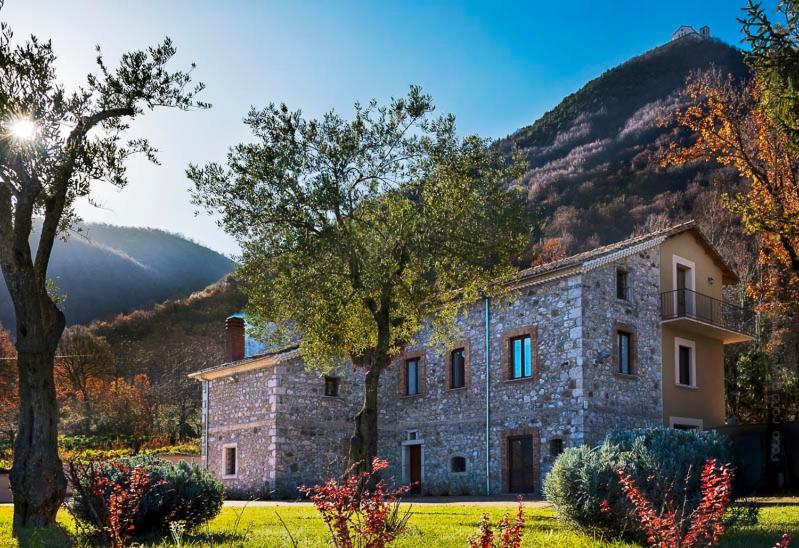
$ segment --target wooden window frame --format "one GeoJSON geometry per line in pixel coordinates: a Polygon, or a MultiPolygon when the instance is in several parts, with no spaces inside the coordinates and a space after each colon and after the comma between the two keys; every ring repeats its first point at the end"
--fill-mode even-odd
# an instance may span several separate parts
{"type": "Polygon", "coordinates": [[[624,378],[636,378],[638,375],[638,352],[637,348],[638,342],[637,332],[635,326],[615,321],[612,332],[612,337],[613,355],[612,359],[614,375],[624,378]],[[630,363],[630,373],[623,373],[620,368],[619,343],[619,333],[624,333],[630,335],[630,351],[629,355],[630,363]]]}
{"type": "Polygon", "coordinates": [[[538,374],[537,335],[537,330],[535,324],[508,330],[502,334],[501,353],[501,367],[503,371],[503,380],[509,382],[519,382],[535,380],[538,374]],[[512,362],[511,364],[512,351],[510,345],[512,340],[524,336],[529,336],[531,341],[531,375],[527,377],[514,378],[512,374],[512,362]]]}
{"type": "Polygon", "coordinates": [[[406,398],[413,398],[421,396],[426,393],[426,355],[424,350],[411,351],[403,352],[400,357],[399,377],[399,385],[398,390],[401,397],[406,398]],[[407,394],[407,362],[415,359],[419,359],[419,389],[417,394],[407,394]]]}
{"type": "Polygon", "coordinates": [[[459,340],[447,349],[444,359],[445,385],[445,390],[450,391],[457,391],[469,388],[471,375],[470,364],[470,344],[468,340],[459,340]],[[452,387],[452,352],[463,348],[464,356],[464,382],[463,386],[457,387],[452,387]]]}
{"type": "Polygon", "coordinates": [[[624,268],[617,268],[615,272],[615,291],[617,300],[627,302],[631,302],[630,279],[630,271],[624,268]],[[623,296],[619,297],[619,280],[622,276],[624,280],[624,292],[623,296]]]}

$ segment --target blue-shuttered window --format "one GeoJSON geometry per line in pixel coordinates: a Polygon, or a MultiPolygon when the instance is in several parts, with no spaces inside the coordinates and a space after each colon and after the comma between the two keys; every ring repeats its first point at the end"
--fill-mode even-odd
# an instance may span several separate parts
{"type": "Polygon", "coordinates": [[[510,352],[511,378],[516,379],[530,377],[532,376],[532,358],[531,337],[528,335],[510,339],[510,352]]]}

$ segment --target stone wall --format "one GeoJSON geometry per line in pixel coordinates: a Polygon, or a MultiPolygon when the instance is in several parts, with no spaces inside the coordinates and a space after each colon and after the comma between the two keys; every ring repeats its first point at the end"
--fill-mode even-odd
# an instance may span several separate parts
{"type": "Polygon", "coordinates": [[[583,301],[584,390],[587,407],[585,414],[585,443],[592,446],[598,444],[609,429],[616,427],[633,427],[662,424],[660,294],[660,258],[658,246],[583,273],[583,292],[586,297],[583,301]],[[618,374],[617,352],[615,328],[633,332],[633,375],[618,374]],[[629,287],[629,298],[625,300],[618,299],[616,293],[616,269],[626,270],[629,287]]]}
{"type": "MultiPolygon", "coordinates": [[[[598,443],[610,427],[660,424],[662,415],[661,376],[661,332],[659,318],[659,249],[654,247],[602,266],[571,270],[569,274],[521,288],[505,299],[490,304],[489,355],[489,445],[486,459],[486,385],[485,300],[473,304],[459,320],[461,341],[446,348],[431,345],[432,329],[428,323],[405,355],[422,357],[424,379],[420,395],[402,395],[402,357],[382,374],[379,404],[379,454],[390,462],[389,474],[401,482],[409,480],[407,445],[422,445],[422,494],[478,495],[486,492],[486,461],[491,494],[508,491],[507,450],[508,436],[533,435],[535,488],[539,492],[555,457],[550,454],[553,442],[564,447],[598,443]],[[530,332],[533,342],[533,377],[510,381],[507,355],[510,337],[530,332]],[[626,328],[634,333],[634,374],[617,374],[615,328],[626,328]],[[450,390],[446,367],[450,350],[461,347],[467,348],[466,386],[450,390]],[[616,298],[616,269],[627,271],[631,295],[626,302],[616,298]],[[466,459],[465,472],[453,472],[450,465],[454,456],[466,459]]],[[[240,468],[236,478],[223,479],[230,490],[295,496],[297,485],[315,483],[329,473],[341,472],[354,417],[362,401],[362,375],[348,366],[343,370],[340,397],[324,397],[324,379],[319,373],[306,371],[299,357],[268,368],[210,381],[209,468],[222,477],[224,444],[237,443],[240,468]]]]}
{"type": "MultiPolygon", "coordinates": [[[[491,493],[498,493],[507,490],[502,449],[507,432],[524,430],[536,432],[535,445],[542,447],[537,469],[536,487],[540,490],[542,478],[551,463],[545,456],[548,442],[555,437],[564,441],[566,446],[582,442],[581,307],[581,283],[578,275],[518,290],[509,299],[491,304],[490,340],[490,436],[489,461],[491,493]],[[523,331],[534,333],[533,377],[508,381],[506,351],[509,334],[517,335],[523,331]]],[[[407,479],[407,470],[403,470],[403,442],[407,443],[407,431],[417,431],[423,443],[423,494],[484,494],[486,487],[485,426],[485,309],[482,300],[470,308],[461,319],[462,337],[469,345],[469,371],[471,378],[464,389],[448,390],[444,368],[449,349],[428,346],[431,334],[429,325],[423,329],[410,352],[422,351],[425,358],[425,391],[416,397],[400,396],[401,369],[399,360],[382,379],[380,452],[392,463],[391,472],[399,479],[407,479]],[[450,462],[454,456],[466,457],[467,473],[451,473],[450,462]]]]}
{"type": "Polygon", "coordinates": [[[271,441],[278,413],[276,403],[266,389],[273,377],[272,369],[260,369],[208,381],[208,447],[207,468],[222,479],[230,496],[266,496],[274,487],[274,464],[276,460],[275,448],[271,441]],[[235,478],[224,478],[224,446],[228,444],[236,444],[239,467],[235,478]]]}
{"type": "Polygon", "coordinates": [[[341,473],[346,441],[350,434],[353,416],[361,399],[361,380],[349,370],[342,377],[339,397],[324,396],[324,376],[317,372],[306,370],[302,359],[295,359],[265,368],[208,381],[209,422],[208,427],[208,468],[223,480],[229,495],[235,497],[297,496],[296,487],[301,484],[312,484],[328,473],[341,473]],[[224,447],[236,444],[238,463],[237,476],[229,478],[224,476],[224,447]]]}

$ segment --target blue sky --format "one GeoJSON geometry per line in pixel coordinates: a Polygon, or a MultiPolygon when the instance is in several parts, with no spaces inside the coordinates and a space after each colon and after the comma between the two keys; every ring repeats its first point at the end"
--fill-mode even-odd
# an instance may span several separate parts
{"type": "Polygon", "coordinates": [[[179,49],[175,68],[197,62],[196,76],[208,85],[206,97],[215,107],[209,111],[188,113],[160,111],[144,117],[132,127],[160,149],[161,167],[135,159],[129,169],[131,184],[121,192],[99,183],[94,194],[102,209],[81,203],[79,210],[85,219],[123,225],[155,227],[181,233],[221,252],[236,253],[236,245],[204,214],[195,218],[184,171],[188,163],[223,159],[228,146],[249,138],[241,121],[250,106],[283,101],[313,117],[333,108],[348,116],[354,100],[385,99],[405,93],[410,84],[418,84],[433,96],[440,112],[454,112],[461,132],[500,138],[530,123],[589,80],[633,56],[668,41],[672,31],[681,24],[710,25],[712,34],[731,44],[740,43],[740,9],[745,0],[658,1],[647,0],[488,2],[340,2],[169,1],[7,0],[1,18],[10,23],[18,38],[31,33],[53,40],[61,78],[70,89],[93,68],[94,45],[101,44],[110,63],[126,50],[144,47],[170,35],[179,49]]]}

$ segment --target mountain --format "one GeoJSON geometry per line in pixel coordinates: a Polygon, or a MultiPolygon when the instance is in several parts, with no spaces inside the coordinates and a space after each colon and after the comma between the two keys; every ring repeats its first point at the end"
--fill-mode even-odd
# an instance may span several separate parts
{"type": "MultiPolygon", "coordinates": [[[[154,229],[122,227],[103,224],[83,223],[65,241],[59,240],[55,244],[48,274],[54,280],[57,292],[64,300],[62,307],[65,312],[68,324],[84,323],[151,306],[164,300],[187,295],[221,279],[233,269],[234,262],[220,254],[177,235],[154,229]]],[[[5,284],[0,282],[0,322],[10,330],[14,325],[12,305],[5,284]]],[[[36,234],[31,238],[32,246],[36,234]]]]}
{"type": "Polygon", "coordinates": [[[737,78],[747,77],[749,73],[740,51],[718,40],[689,36],[663,45],[607,71],[565,99],[535,122],[498,141],[497,146],[508,155],[514,147],[521,150],[529,161],[529,168],[523,177],[530,201],[540,206],[547,222],[544,234],[553,237],[565,236],[572,251],[623,239],[652,215],[682,216],[691,214],[696,197],[715,182],[729,183],[735,176],[730,172],[708,164],[661,168],[658,162],[671,139],[684,140],[692,137],[680,129],[660,126],[659,121],[687,102],[682,90],[688,75],[714,67],[737,78]]]}

